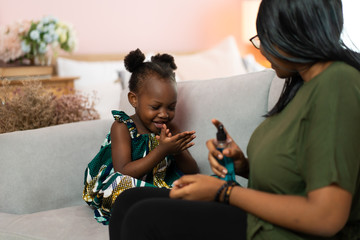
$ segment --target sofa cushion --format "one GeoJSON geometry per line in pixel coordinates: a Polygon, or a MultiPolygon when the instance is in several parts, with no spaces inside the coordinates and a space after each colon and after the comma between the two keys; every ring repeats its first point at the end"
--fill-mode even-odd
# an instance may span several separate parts
{"type": "Polygon", "coordinates": [[[176,74],[178,77],[178,81],[199,80],[204,80],[212,78],[227,77],[246,73],[247,71],[242,59],[234,36],[229,36],[223,40],[219,43],[209,49],[191,54],[181,55],[173,54],[177,68],[176,74]]]}
{"type": "Polygon", "coordinates": [[[0,239],[13,240],[19,240],[28,239],[32,240],[49,239],[55,240],[70,239],[82,240],[91,239],[104,240],[109,239],[108,227],[98,223],[93,217],[93,212],[90,207],[85,205],[83,206],[77,206],[53,210],[29,214],[20,215],[12,214],[0,213],[0,239]]]}
{"type": "MultiPolygon", "coordinates": [[[[174,120],[182,130],[195,130],[197,136],[194,140],[195,145],[189,151],[198,163],[201,172],[205,174],[212,174],[207,158],[208,152],[205,144],[206,140],[215,137],[216,129],[211,123],[211,119],[216,118],[222,122],[233,138],[246,153],[247,144],[251,135],[254,130],[264,119],[263,115],[267,113],[268,105],[268,96],[271,83],[275,76],[274,71],[268,69],[263,71],[234,76],[226,78],[218,78],[200,81],[186,81],[178,83],[178,101],[176,109],[176,115],[174,120]]],[[[127,99],[127,91],[122,91],[120,109],[132,115],[134,111],[127,99]]]]}
{"type": "Polygon", "coordinates": [[[22,131],[0,134],[1,157],[0,158],[0,180],[1,184],[0,205],[0,212],[21,214],[26,213],[30,213],[52,209],[85,204],[82,198],[83,181],[85,169],[88,163],[95,155],[98,151],[102,142],[109,130],[113,120],[93,120],[66,124],[31,130],[22,131]]]}
{"type": "Polygon", "coordinates": [[[124,63],[123,61],[101,61],[97,62],[85,61],[80,61],[57,57],[57,72],[59,76],[68,77],[66,76],[79,77],[79,79],[75,80],[74,85],[75,89],[85,95],[89,95],[92,96],[96,91],[96,97],[97,99],[95,107],[99,114],[101,119],[112,119],[111,109],[119,107],[119,100],[121,89],[121,85],[117,82],[118,76],[118,72],[125,70],[124,63]]]}

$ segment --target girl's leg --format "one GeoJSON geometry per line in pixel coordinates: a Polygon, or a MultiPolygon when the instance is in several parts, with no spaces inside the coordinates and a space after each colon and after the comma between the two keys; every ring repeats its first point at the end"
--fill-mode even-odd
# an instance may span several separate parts
{"type": "MultiPolygon", "coordinates": [[[[168,189],[166,194],[160,192],[158,198],[153,198],[156,194],[151,194],[150,198],[138,200],[126,211],[122,221],[120,231],[115,235],[110,234],[111,240],[120,239],[130,240],[134,239],[138,240],[153,239],[161,240],[170,239],[176,240],[177,239],[210,239],[246,239],[246,213],[238,208],[214,202],[204,202],[168,199],[168,189]]],[[[115,226],[115,222],[110,221],[110,233],[115,227],[119,229],[119,225],[115,226]]],[[[126,197],[134,200],[138,194],[134,191],[134,195],[126,197]]],[[[114,212],[112,216],[118,214],[114,212]]]]}

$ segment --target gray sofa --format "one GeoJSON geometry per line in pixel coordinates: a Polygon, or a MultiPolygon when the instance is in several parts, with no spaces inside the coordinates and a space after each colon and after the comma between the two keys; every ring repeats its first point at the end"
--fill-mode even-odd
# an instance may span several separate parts
{"type": "MultiPolygon", "coordinates": [[[[37,239],[108,239],[108,228],[93,219],[93,210],[82,200],[83,176],[87,164],[94,157],[111,126],[113,120],[94,120],[67,124],[31,130],[0,134],[0,240],[37,239]]],[[[259,72],[225,78],[182,82],[178,83],[178,103],[175,120],[183,130],[195,130],[197,137],[194,141],[196,145],[189,150],[198,163],[202,173],[211,174],[207,159],[206,140],[215,136],[216,130],[211,123],[211,118],[216,118],[222,121],[239,145],[245,150],[252,131],[258,126],[267,110],[274,104],[282,88],[283,80],[276,78],[272,69],[259,72]]],[[[119,108],[131,114],[133,110],[127,102],[126,91],[123,91],[119,108]]]]}

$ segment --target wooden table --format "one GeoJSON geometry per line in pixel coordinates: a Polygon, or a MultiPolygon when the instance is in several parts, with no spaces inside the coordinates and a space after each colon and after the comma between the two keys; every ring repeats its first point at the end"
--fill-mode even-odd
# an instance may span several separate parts
{"type": "MultiPolygon", "coordinates": [[[[37,79],[35,77],[35,80],[42,82],[42,86],[54,94],[54,95],[59,96],[68,94],[72,94],[75,92],[74,85],[74,81],[80,77],[67,77],[51,76],[49,77],[37,79]]],[[[22,82],[28,80],[9,80],[9,86],[12,87],[20,87],[24,84],[22,82]]],[[[2,84],[0,81],[0,86],[2,86],[2,84]]]]}

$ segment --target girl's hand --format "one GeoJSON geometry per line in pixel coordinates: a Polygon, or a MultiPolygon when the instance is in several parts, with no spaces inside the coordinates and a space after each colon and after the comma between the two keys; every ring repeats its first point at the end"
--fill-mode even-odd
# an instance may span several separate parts
{"type": "MultiPolygon", "coordinates": [[[[234,165],[235,170],[236,174],[241,175],[247,178],[248,170],[248,162],[239,146],[236,144],[227,132],[224,127],[227,137],[228,147],[223,150],[222,153],[216,149],[216,139],[211,139],[206,142],[206,145],[209,151],[208,158],[212,171],[218,176],[224,178],[228,170],[218,162],[222,160],[224,156],[228,157],[233,159],[234,165]]],[[[217,127],[223,123],[213,118],[212,123],[217,127]]]]}
{"type": "Polygon", "coordinates": [[[157,147],[164,149],[164,151],[168,154],[166,155],[173,154],[177,154],[189,148],[195,144],[191,142],[196,136],[195,135],[195,131],[187,131],[179,133],[173,136],[170,131],[165,124],[163,124],[160,135],[156,136],[156,137],[159,142],[159,146],[157,147]]]}
{"type": "Polygon", "coordinates": [[[175,198],[188,200],[205,201],[214,201],[216,194],[218,190],[225,182],[224,180],[221,180],[215,177],[199,174],[194,175],[186,175],[177,180],[173,183],[173,187],[170,192],[170,197],[175,198]]]}

